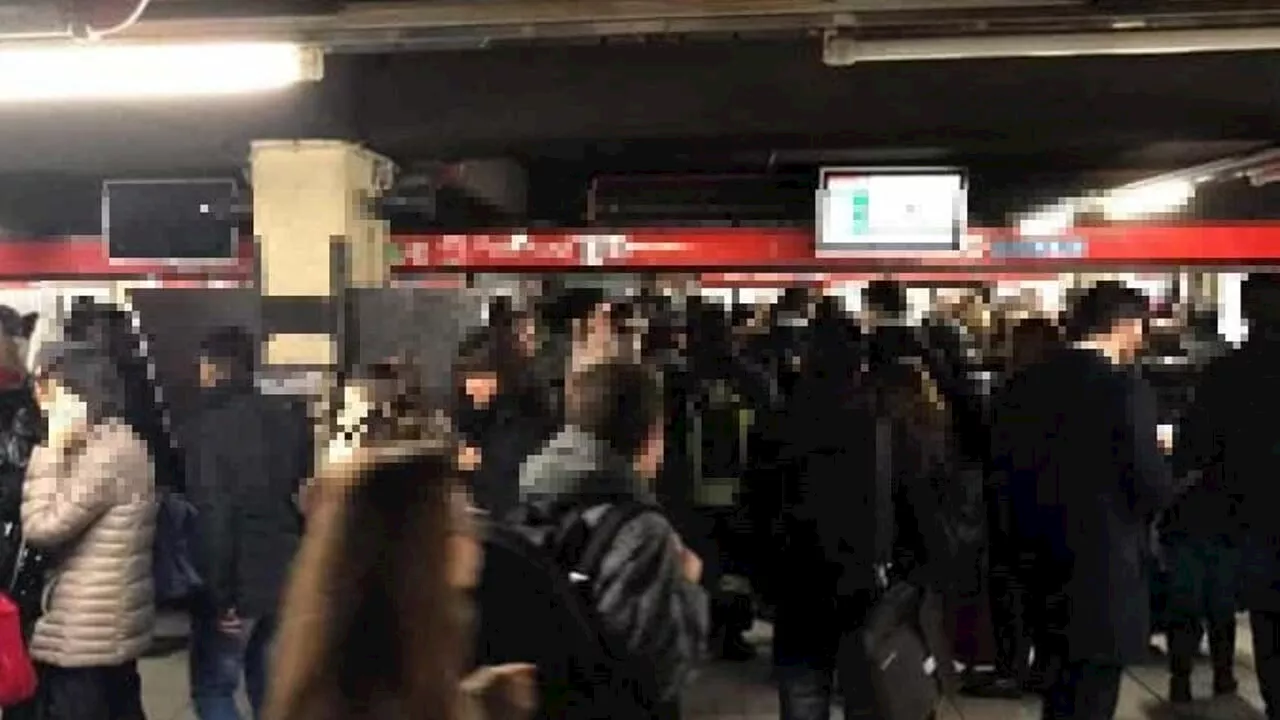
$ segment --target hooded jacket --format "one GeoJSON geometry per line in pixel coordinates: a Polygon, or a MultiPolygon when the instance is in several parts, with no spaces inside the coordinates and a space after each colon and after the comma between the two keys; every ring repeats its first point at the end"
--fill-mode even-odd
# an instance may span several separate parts
{"type": "MultiPolygon", "coordinates": [[[[612,548],[606,554],[592,587],[596,613],[615,653],[632,661],[632,666],[648,677],[636,677],[652,694],[655,705],[675,700],[701,655],[708,628],[707,599],[703,588],[683,577],[679,538],[667,518],[656,511],[639,516],[619,530],[612,548]]],[[[526,460],[520,472],[522,507],[518,520],[535,527],[556,528],[570,510],[585,508],[584,518],[589,525],[599,521],[612,503],[628,500],[653,502],[626,460],[613,453],[603,441],[577,428],[567,427],[552,439],[543,452],[526,460]]]]}

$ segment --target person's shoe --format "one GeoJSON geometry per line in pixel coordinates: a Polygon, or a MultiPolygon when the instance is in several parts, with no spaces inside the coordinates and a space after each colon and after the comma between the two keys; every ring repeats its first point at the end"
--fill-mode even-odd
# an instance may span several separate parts
{"type": "Polygon", "coordinates": [[[1219,697],[1230,696],[1238,694],[1239,686],[1234,676],[1221,676],[1214,679],[1214,694],[1219,697]]]}
{"type": "Polygon", "coordinates": [[[733,634],[726,637],[721,644],[720,658],[724,660],[735,662],[744,662],[756,658],[756,649],[739,634],[733,634]]]}
{"type": "Polygon", "coordinates": [[[1171,680],[1169,695],[1170,702],[1174,704],[1187,704],[1192,702],[1191,684],[1189,678],[1180,678],[1176,677],[1171,680]]]}
{"type": "Polygon", "coordinates": [[[1055,672],[1050,666],[1041,666],[1032,668],[1025,681],[1023,687],[1026,692],[1039,695],[1043,695],[1048,691],[1054,680],[1055,672]]]}
{"type": "Polygon", "coordinates": [[[1020,682],[1016,678],[996,675],[993,674],[970,678],[965,684],[962,690],[964,694],[980,698],[1009,699],[1020,699],[1024,693],[1020,682]]]}

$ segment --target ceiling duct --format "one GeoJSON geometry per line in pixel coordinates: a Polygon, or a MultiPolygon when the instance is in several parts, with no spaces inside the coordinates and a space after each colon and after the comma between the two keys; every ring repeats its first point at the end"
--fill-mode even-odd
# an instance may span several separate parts
{"type": "Polygon", "coordinates": [[[813,217],[813,178],[807,173],[759,173],[699,174],[633,173],[629,174],[596,176],[588,190],[588,223],[595,226],[618,227],[633,225],[664,226],[676,225],[712,227],[737,226],[758,226],[771,227],[802,222],[813,217]]]}
{"type": "Polygon", "coordinates": [[[6,3],[0,6],[0,40],[27,40],[64,38],[71,37],[73,25],[71,9],[63,3],[47,0],[43,2],[30,2],[6,3]]]}
{"type": "Polygon", "coordinates": [[[84,0],[45,0],[41,2],[19,2],[0,5],[0,41],[79,39],[100,39],[134,28],[151,6],[151,0],[131,0],[114,5],[107,4],[112,10],[112,17],[104,20],[99,6],[84,0]]]}
{"type": "Polygon", "coordinates": [[[406,197],[431,197],[434,204],[435,191],[446,189],[455,191],[486,207],[507,216],[522,217],[527,213],[528,180],[525,168],[518,162],[504,158],[493,158],[431,163],[407,174],[397,182],[396,191],[406,197]]]}
{"type": "Polygon", "coordinates": [[[484,47],[493,42],[667,34],[812,30],[851,25],[855,16],[870,14],[998,11],[1083,7],[1082,0],[761,0],[644,0],[598,0],[588,3],[577,0],[442,0],[438,2],[350,2],[338,12],[317,12],[286,16],[252,16],[195,19],[153,19],[129,34],[132,38],[176,41],[198,37],[229,41],[260,41],[281,40],[326,44],[332,49],[359,52],[403,48],[484,47]]]}

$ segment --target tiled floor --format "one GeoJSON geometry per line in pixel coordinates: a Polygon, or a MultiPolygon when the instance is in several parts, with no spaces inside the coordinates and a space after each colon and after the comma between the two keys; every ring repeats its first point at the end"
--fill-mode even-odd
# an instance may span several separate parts
{"type": "MultiPolygon", "coordinates": [[[[1175,712],[1165,704],[1169,676],[1160,657],[1154,656],[1151,664],[1130,668],[1126,675],[1117,720],[1261,720],[1261,703],[1253,670],[1250,640],[1246,622],[1241,622],[1238,678],[1242,686],[1241,699],[1233,701],[1205,701],[1175,712]]],[[[752,637],[762,648],[759,660],[740,664],[718,663],[704,669],[686,699],[686,717],[690,720],[773,720],[778,714],[777,698],[770,682],[767,658],[768,626],[759,625],[752,637]]],[[[166,656],[144,660],[142,664],[144,703],[150,720],[194,720],[187,695],[186,653],[179,651],[166,656]]],[[[1038,701],[1017,702],[960,697],[941,712],[941,720],[1038,720],[1038,701]]],[[[169,617],[163,621],[159,633],[165,636],[179,636],[185,632],[181,618],[169,617]]],[[[1202,669],[1195,677],[1198,695],[1207,697],[1209,681],[1207,670],[1202,669]]],[[[841,720],[838,709],[833,718],[841,720]]]]}

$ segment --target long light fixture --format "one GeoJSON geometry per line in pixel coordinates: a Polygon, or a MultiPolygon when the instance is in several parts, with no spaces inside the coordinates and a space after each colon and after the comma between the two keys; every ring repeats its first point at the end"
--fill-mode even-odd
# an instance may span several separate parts
{"type": "Polygon", "coordinates": [[[231,95],[278,90],[298,83],[320,79],[323,73],[323,57],[320,50],[287,43],[192,44],[186,45],[130,45],[105,42],[51,46],[0,48],[0,103],[168,98],[231,95]]]}
{"type": "Polygon", "coordinates": [[[1104,32],[1094,32],[893,39],[859,39],[830,32],[823,40],[823,62],[829,66],[846,66],[867,62],[888,62],[1122,55],[1155,55],[1278,50],[1280,46],[1280,27],[1248,27],[1246,28],[1153,30],[1141,29],[1120,29],[1104,32]]]}
{"type": "Polygon", "coordinates": [[[1198,183],[1190,179],[1172,178],[1151,180],[1119,187],[1093,197],[1064,201],[1041,208],[1021,216],[1016,223],[1020,237],[1057,237],[1068,233],[1073,226],[1078,213],[1090,210],[1100,210],[1105,220],[1122,222],[1146,219],[1161,214],[1181,211],[1195,198],[1198,183]]]}
{"type": "Polygon", "coordinates": [[[1069,233],[1072,228],[1075,218],[1075,210],[1070,204],[1065,203],[1058,205],[1045,207],[1025,215],[1018,220],[1017,227],[1019,236],[1029,238],[1054,238],[1063,236],[1069,233]]]}
{"type": "Polygon", "coordinates": [[[1109,220],[1122,221],[1140,219],[1155,215],[1182,210],[1196,195],[1196,184],[1193,180],[1170,179],[1122,187],[1115,190],[1101,198],[1101,204],[1104,216],[1109,220]]]}

